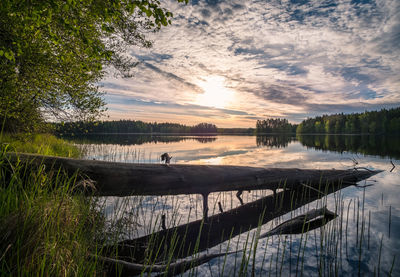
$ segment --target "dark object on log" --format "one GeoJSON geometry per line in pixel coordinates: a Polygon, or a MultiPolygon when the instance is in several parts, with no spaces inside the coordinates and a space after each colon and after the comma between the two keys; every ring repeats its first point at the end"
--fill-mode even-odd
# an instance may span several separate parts
{"type": "Polygon", "coordinates": [[[171,155],[170,157],[168,153],[165,153],[161,155],[161,160],[162,162],[165,161],[165,164],[170,164],[170,159],[171,161],[172,157],[171,155]]]}
{"type": "Polygon", "coordinates": [[[285,187],[289,189],[300,188],[302,183],[314,186],[323,185],[329,183],[342,181],[354,183],[366,179],[382,171],[350,170],[321,170],[286,168],[263,168],[239,166],[205,165],[180,165],[166,166],[158,164],[139,164],[76,159],[27,154],[9,153],[10,159],[38,165],[44,164],[47,169],[57,170],[61,168],[70,174],[77,172],[82,176],[95,181],[97,195],[102,196],[154,195],[201,194],[205,199],[210,192],[242,190],[269,189],[274,190],[285,187]]]}
{"type": "Polygon", "coordinates": [[[338,216],[336,214],[330,211],[325,207],[318,209],[313,209],[309,211],[304,214],[291,219],[284,222],[280,224],[271,230],[259,236],[259,238],[263,238],[274,235],[291,234],[297,234],[304,233],[317,228],[321,227],[338,216]]]}
{"type": "Polygon", "coordinates": [[[156,272],[163,273],[162,276],[174,276],[182,273],[192,268],[196,267],[209,261],[212,259],[223,256],[233,254],[238,252],[228,252],[226,253],[210,254],[206,254],[200,255],[195,258],[191,258],[193,257],[178,260],[169,264],[170,265],[160,264],[146,265],[128,262],[123,260],[106,257],[98,256],[92,256],[93,258],[98,260],[103,263],[109,265],[111,270],[116,272],[118,276],[128,276],[135,275],[147,272],[156,272]]]}

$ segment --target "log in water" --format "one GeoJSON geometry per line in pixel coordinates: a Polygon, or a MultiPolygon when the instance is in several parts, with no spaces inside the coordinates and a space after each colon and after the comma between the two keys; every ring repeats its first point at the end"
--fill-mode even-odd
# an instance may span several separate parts
{"type": "Polygon", "coordinates": [[[335,182],[355,183],[376,174],[381,171],[357,170],[323,170],[288,168],[265,168],[241,166],[213,165],[192,165],[174,164],[170,165],[156,164],[141,164],[65,158],[28,154],[10,153],[9,157],[13,160],[19,159],[20,161],[36,165],[44,164],[48,170],[57,170],[61,168],[69,174],[77,172],[82,176],[88,177],[94,181],[98,195],[105,196],[150,195],[202,194],[206,195],[212,192],[240,190],[270,189],[275,190],[279,188],[297,188],[303,185],[317,186],[335,182]]]}

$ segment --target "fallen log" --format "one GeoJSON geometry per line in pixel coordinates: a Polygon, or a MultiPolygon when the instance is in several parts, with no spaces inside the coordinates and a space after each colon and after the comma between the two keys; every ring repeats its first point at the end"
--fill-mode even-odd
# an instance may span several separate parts
{"type": "Polygon", "coordinates": [[[298,234],[307,232],[317,228],[321,227],[338,216],[336,214],[330,211],[325,207],[318,209],[313,209],[309,211],[302,215],[295,217],[280,224],[271,230],[265,233],[260,235],[259,238],[263,238],[274,235],[293,234],[298,234]]]}
{"type": "Polygon", "coordinates": [[[91,256],[95,259],[109,266],[110,272],[111,275],[120,276],[129,276],[153,272],[158,273],[162,273],[162,276],[174,276],[178,274],[181,274],[190,269],[196,267],[209,261],[215,258],[240,252],[240,251],[236,252],[232,252],[209,254],[203,254],[193,258],[191,257],[183,259],[177,260],[169,264],[140,264],[124,261],[124,260],[107,257],[99,256],[91,256]]]}
{"type": "Polygon", "coordinates": [[[59,170],[60,168],[70,174],[78,172],[83,177],[89,178],[95,182],[96,194],[100,196],[154,195],[200,194],[206,196],[212,192],[240,190],[270,189],[275,191],[279,188],[297,188],[304,184],[315,186],[324,185],[328,183],[337,183],[341,181],[354,184],[382,171],[352,170],[322,170],[287,168],[264,168],[241,166],[209,165],[187,165],[177,164],[173,165],[149,164],[139,164],[66,158],[18,153],[9,153],[10,160],[16,160],[34,165],[44,165],[49,170],[59,170]]]}
{"type": "Polygon", "coordinates": [[[201,194],[203,198],[203,215],[206,221],[208,217],[208,195],[212,192],[229,191],[238,190],[240,200],[240,192],[244,190],[269,189],[273,191],[275,196],[277,188],[300,189],[304,185],[319,187],[329,183],[347,183],[354,184],[382,171],[360,170],[353,169],[349,170],[323,170],[288,168],[264,168],[241,166],[209,165],[182,165],[140,164],[87,160],[18,153],[9,153],[9,159],[37,166],[44,165],[49,170],[64,170],[68,174],[78,173],[84,179],[88,178],[95,181],[96,195],[101,196],[155,195],[201,194]]]}

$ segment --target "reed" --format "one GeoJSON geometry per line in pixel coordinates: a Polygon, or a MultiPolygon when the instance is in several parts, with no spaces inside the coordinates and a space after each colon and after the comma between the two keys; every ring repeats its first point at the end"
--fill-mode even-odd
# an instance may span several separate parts
{"type": "Polygon", "coordinates": [[[0,260],[0,271],[2,276],[44,276],[84,276],[100,274],[103,269],[95,259],[90,258],[90,254],[100,254],[103,246],[101,240],[104,223],[104,217],[96,208],[97,204],[95,198],[87,198],[81,193],[77,192],[79,185],[76,181],[76,176],[69,177],[60,172],[46,172],[43,165],[36,168],[18,163],[11,163],[3,150],[0,154],[0,253],[2,253],[0,260]]]}

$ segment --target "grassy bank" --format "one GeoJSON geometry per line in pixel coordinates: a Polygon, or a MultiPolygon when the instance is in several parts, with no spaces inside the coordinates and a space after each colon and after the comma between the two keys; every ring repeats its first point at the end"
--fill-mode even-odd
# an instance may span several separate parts
{"type": "Polygon", "coordinates": [[[2,137],[3,148],[0,154],[0,276],[91,276],[100,274],[101,268],[90,255],[99,253],[101,249],[98,240],[104,227],[104,221],[101,213],[96,208],[95,200],[76,193],[77,183],[76,178],[64,175],[60,172],[45,172],[43,166],[39,167],[28,166],[18,163],[10,163],[4,151],[30,152],[51,155],[74,157],[79,156],[79,151],[73,145],[49,135],[34,135],[27,137],[6,135],[2,137]]]}
{"type": "Polygon", "coordinates": [[[76,158],[81,156],[80,150],[76,147],[73,144],[49,134],[12,134],[2,134],[0,137],[0,141],[4,150],[8,151],[17,152],[34,153],[38,154],[55,156],[72,157],[76,158]]]}

